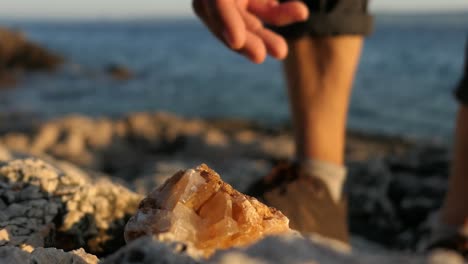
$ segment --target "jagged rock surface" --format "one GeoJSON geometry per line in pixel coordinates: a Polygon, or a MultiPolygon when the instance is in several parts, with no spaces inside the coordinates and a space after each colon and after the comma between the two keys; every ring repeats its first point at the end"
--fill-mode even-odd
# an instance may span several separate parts
{"type": "Polygon", "coordinates": [[[341,244],[337,242],[318,237],[305,237],[295,234],[290,234],[266,238],[246,248],[234,248],[218,252],[214,255],[207,259],[192,259],[187,256],[187,248],[177,244],[164,244],[149,237],[144,237],[134,241],[103,261],[103,264],[119,263],[124,264],[191,264],[195,263],[204,264],[288,264],[292,263],[299,264],[340,264],[344,263],[351,264],[389,264],[400,263],[423,264],[461,264],[465,263],[462,257],[452,252],[446,251],[433,251],[426,255],[399,253],[389,251],[367,252],[355,251],[351,252],[341,244]]]}
{"type": "Polygon", "coordinates": [[[137,214],[131,218],[125,229],[125,239],[130,241],[142,236],[151,235],[162,241],[175,241],[182,242],[201,251],[201,255],[209,256],[217,250],[248,245],[256,242],[267,235],[278,234],[290,232],[288,219],[279,211],[263,204],[254,198],[242,194],[223,182],[218,174],[205,165],[201,165],[194,170],[180,171],[151,193],[140,204],[137,214]]]}
{"type": "MultiPolygon", "coordinates": [[[[83,247],[90,253],[101,254],[114,250],[124,244],[122,233],[126,220],[136,210],[140,197],[121,186],[117,185],[106,179],[90,180],[76,168],[75,173],[65,174],[60,170],[38,159],[26,159],[4,162],[0,163],[0,245],[17,246],[29,251],[39,247],[56,247],[67,250],[83,247]]],[[[69,165],[69,171],[74,168],[69,165]]]]}
{"type": "Polygon", "coordinates": [[[100,260],[95,256],[87,253],[82,249],[75,250],[68,252],[64,252],[63,250],[59,250],[54,248],[39,248],[34,250],[31,254],[31,262],[34,263],[44,264],[49,263],[56,263],[91,264],[97,264],[100,260]]]}
{"type": "Polygon", "coordinates": [[[15,82],[15,75],[20,72],[24,71],[47,70],[55,69],[62,61],[60,57],[50,52],[36,44],[29,41],[21,33],[12,31],[4,28],[0,28],[0,85],[13,85],[15,82]]]}
{"type": "MultiPolygon", "coordinates": [[[[119,119],[94,119],[74,116],[48,121],[37,127],[35,117],[16,115],[7,119],[5,115],[0,115],[0,142],[12,150],[40,155],[45,154],[74,163],[86,170],[98,171],[127,180],[139,193],[146,194],[182,168],[189,168],[205,162],[218,171],[222,171],[224,180],[242,192],[252,182],[268,173],[275,160],[291,157],[293,153],[292,132],[287,128],[271,129],[240,120],[209,120],[189,119],[163,113],[135,113],[119,119]]],[[[426,217],[440,206],[446,189],[450,155],[447,146],[436,142],[418,141],[381,136],[350,133],[347,141],[349,210],[350,214],[350,226],[354,236],[361,236],[392,250],[414,250],[425,231],[420,229],[426,217]]],[[[16,151],[12,158],[17,158],[16,151]]],[[[3,154],[0,148],[0,159],[3,154]]]]}
{"type": "MultiPolygon", "coordinates": [[[[182,168],[190,168],[202,163],[208,164],[215,169],[223,172],[223,178],[237,189],[243,191],[252,181],[267,174],[274,160],[290,158],[294,152],[294,145],[290,131],[285,129],[272,130],[247,121],[237,120],[224,120],[214,121],[186,118],[166,113],[133,113],[119,119],[102,118],[94,119],[82,116],[70,116],[48,121],[39,125],[29,125],[31,118],[22,118],[15,116],[0,125],[0,131],[7,125],[8,133],[0,134],[0,142],[11,150],[36,154],[46,154],[56,158],[66,160],[83,168],[101,172],[127,180],[135,185],[139,193],[146,194],[150,192],[155,184],[159,184],[182,168]],[[24,119],[29,122],[22,122],[16,130],[12,124],[24,119]],[[244,178],[240,175],[250,175],[244,178]]],[[[401,140],[380,139],[356,135],[350,135],[348,139],[347,156],[351,159],[365,160],[372,157],[401,153],[408,149],[409,144],[401,140]]]]}
{"type": "Polygon", "coordinates": [[[116,64],[111,64],[107,66],[106,70],[109,75],[114,79],[116,80],[125,81],[133,78],[134,77],[134,73],[129,69],[126,67],[122,65],[116,64]]]}
{"type": "Polygon", "coordinates": [[[168,244],[162,243],[155,241],[150,237],[146,236],[133,241],[112,255],[106,258],[102,262],[102,264],[112,264],[116,263],[125,264],[129,264],[133,263],[138,264],[192,264],[203,263],[199,260],[195,260],[186,254],[187,249],[184,245],[176,243],[168,244]]]}
{"type": "Polygon", "coordinates": [[[413,149],[405,155],[371,159],[364,162],[354,162],[350,164],[347,185],[349,201],[350,227],[352,232],[365,237],[370,240],[377,241],[388,248],[398,249],[415,250],[418,244],[427,234],[426,219],[441,207],[447,187],[450,157],[448,150],[444,148],[431,146],[426,146],[413,149]]]}
{"type": "Polygon", "coordinates": [[[11,264],[27,264],[27,263],[44,264],[97,264],[99,260],[96,256],[88,254],[82,249],[66,252],[53,248],[37,248],[30,253],[29,253],[16,247],[6,246],[4,247],[0,247],[0,263],[11,264]]]}
{"type": "Polygon", "coordinates": [[[239,172],[259,177],[268,171],[269,164],[260,158],[265,156],[265,152],[271,152],[278,156],[285,157],[292,152],[292,143],[283,136],[264,136],[248,130],[244,131],[227,133],[210,123],[203,120],[181,118],[167,113],[136,113],[115,121],[107,118],[93,119],[80,116],[71,116],[47,122],[37,127],[20,128],[28,132],[17,132],[11,131],[0,137],[0,143],[15,151],[37,154],[47,154],[56,158],[66,160],[81,167],[102,172],[131,181],[146,178],[145,183],[141,184],[141,193],[149,193],[159,177],[169,177],[182,168],[192,167],[201,163],[216,164],[216,169],[223,171],[223,176],[237,188],[248,185],[250,177],[237,177],[239,172]],[[180,163],[173,169],[158,175],[155,168],[162,164],[173,164],[176,162],[180,163]],[[237,157],[244,157],[241,161],[237,157]]]}
{"type": "Polygon", "coordinates": [[[384,253],[376,254],[353,252],[355,253],[348,253],[337,247],[330,247],[329,243],[325,244],[319,240],[294,236],[283,236],[281,237],[269,237],[250,247],[242,249],[232,249],[222,252],[217,253],[208,263],[213,264],[244,263],[247,264],[264,264],[268,263],[283,264],[292,263],[305,264],[309,263],[326,264],[350,263],[361,264],[373,264],[377,263],[382,264],[407,263],[416,264],[439,264],[441,259],[446,264],[463,264],[464,262],[462,257],[454,253],[445,251],[435,251],[426,256],[420,255],[402,253],[398,254],[388,252],[384,253]]]}

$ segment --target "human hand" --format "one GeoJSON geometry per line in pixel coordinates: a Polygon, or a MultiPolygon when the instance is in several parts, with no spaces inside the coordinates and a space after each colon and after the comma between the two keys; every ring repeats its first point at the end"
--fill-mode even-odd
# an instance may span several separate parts
{"type": "Polygon", "coordinates": [[[264,23],[276,26],[282,26],[306,20],[309,14],[306,5],[299,1],[289,1],[284,3],[280,3],[276,0],[193,0],[193,7],[195,12],[215,36],[223,42],[229,48],[245,56],[255,63],[262,63],[266,58],[267,54],[278,59],[284,59],[287,55],[288,51],[288,47],[285,39],[279,35],[264,27],[264,23]]]}

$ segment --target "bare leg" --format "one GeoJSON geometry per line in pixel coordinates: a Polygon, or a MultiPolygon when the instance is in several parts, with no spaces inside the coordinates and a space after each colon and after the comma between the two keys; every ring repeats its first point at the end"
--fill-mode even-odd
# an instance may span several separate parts
{"type": "Polygon", "coordinates": [[[458,115],[455,137],[454,154],[448,192],[445,201],[441,214],[442,220],[445,224],[456,227],[460,227],[467,223],[468,219],[468,190],[467,192],[468,184],[468,106],[461,106],[458,115]]]}
{"type": "Polygon", "coordinates": [[[269,205],[279,209],[289,218],[291,227],[304,233],[315,233],[347,243],[350,239],[347,224],[346,200],[342,198],[342,187],[347,172],[343,166],[344,160],[345,130],[350,93],[363,42],[363,36],[353,35],[342,35],[329,37],[305,37],[289,41],[290,52],[284,64],[288,87],[293,124],[295,132],[295,139],[298,164],[279,165],[264,179],[251,187],[251,194],[256,197],[260,197],[269,205]]]}
{"type": "Polygon", "coordinates": [[[271,174],[273,180],[279,177],[288,178],[292,174],[297,176],[296,180],[288,183],[282,187],[269,189],[262,196],[268,204],[279,209],[289,217],[292,228],[299,230],[306,233],[313,232],[344,242],[348,242],[349,236],[347,225],[346,204],[341,194],[346,171],[343,165],[344,161],[345,130],[350,93],[363,41],[362,36],[338,36],[336,37],[305,37],[297,40],[289,41],[290,53],[284,64],[287,79],[295,138],[298,166],[286,170],[278,169],[271,174]]]}
{"type": "Polygon", "coordinates": [[[347,35],[349,36],[325,37],[305,37],[298,40],[290,41],[290,53],[285,62],[285,69],[288,85],[293,124],[295,131],[296,150],[298,159],[311,159],[323,161],[343,166],[344,160],[345,135],[347,115],[350,93],[362,46],[363,40],[362,36],[347,35]]]}

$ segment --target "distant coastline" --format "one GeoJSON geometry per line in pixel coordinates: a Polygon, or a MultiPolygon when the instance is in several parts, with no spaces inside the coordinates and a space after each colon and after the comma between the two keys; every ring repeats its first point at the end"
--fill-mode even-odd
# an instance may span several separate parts
{"type": "MultiPolygon", "coordinates": [[[[52,23],[56,22],[77,23],[94,23],[98,22],[109,23],[142,23],[173,22],[198,22],[194,16],[181,15],[167,16],[155,15],[153,16],[127,17],[88,17],[84,18],[68,17],[47,18],[43,17],[24,17],[4,16],[0,18],[0,24],[24,22],[48,22],[52,23]]],[[[427,23],[428,21],[432,24],[441,23],[453,23],[455,24],[468,23],[468,10],[464,11],[453,10],[455,11],[425,12],[416,12],[412,11],[404,12],[396,12],[392,11],[388,12],[379,11],[371,13],[377,18],[379,23],[395,22],[402,23],[411,21],[412,22],[416,22],[418,21],[427,23]]]]}

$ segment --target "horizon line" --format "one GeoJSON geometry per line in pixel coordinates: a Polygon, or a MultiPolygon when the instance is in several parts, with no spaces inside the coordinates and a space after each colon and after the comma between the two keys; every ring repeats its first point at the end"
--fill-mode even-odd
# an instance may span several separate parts
{"type": "MultiPolygon", "coordinates": [[[[18,16],[1,16],[0,21],[19,21],[17,22],[26,21],[69,21],[73,22],[100,21],[135,21],[180,20],[189,20],[196,19],[195,15],[190,13],[188,14],[171,14],[157,15],[153,14],[141,15],[133,15],[127,16],[123,15],[107,16],[100,15],[86,16],[18,16]]],[[[422,11],[414,10],[383,10],[370,13],[375,16],[396,16],[401,15],[406,16],[417,15],[415,16],[434,15],[463,15],[468,14],[468,9],[464,10],[420,10],[422,11]]]]}

